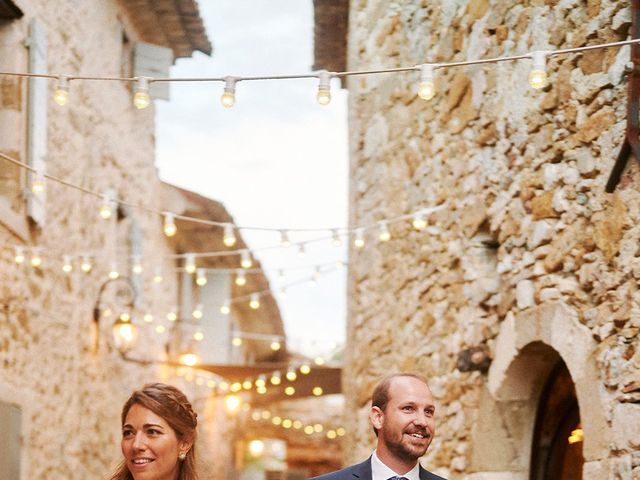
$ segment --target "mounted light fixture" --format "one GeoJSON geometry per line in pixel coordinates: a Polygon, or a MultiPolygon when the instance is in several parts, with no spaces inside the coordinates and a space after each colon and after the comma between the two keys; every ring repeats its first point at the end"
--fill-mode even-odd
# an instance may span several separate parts
{"type": "Polygon", "coordinates": [[[99,323],[102,316],[102,297],[108,287],[117,284],[122,287],[113,292],[114,296],[121,297],[119,300],[122,310],[112,327],[113,343],[116,349],[122,354],[131,350],[137,342],[138,336],[138,329],[132,320],[132,313],[134,309],[136,297],[136,292],[131,279],[127,277],[120,276],[116,278],[111,278],[104,282],[100,287],[93,311],[93,352],[97,353],[99,349],[100,331],[100,327],[99,323]]]}

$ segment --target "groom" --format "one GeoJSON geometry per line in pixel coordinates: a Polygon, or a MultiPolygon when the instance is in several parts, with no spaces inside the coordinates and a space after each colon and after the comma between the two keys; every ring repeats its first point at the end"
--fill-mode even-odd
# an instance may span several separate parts
{"type": "Polygon", "coordinates": [[[418,375],[406,373],[397,373],[385,377],[373,390],[370,418],[377,440],[377,446],[370,458],[363,462],[332,473],[317,477],[316,480],[388,480],[392,479],[419,480],[446,480],[424,469],[417,461],[427,450],[435,433],[434,415],[435,411],[433,396],[424,378],[418,375]]]}

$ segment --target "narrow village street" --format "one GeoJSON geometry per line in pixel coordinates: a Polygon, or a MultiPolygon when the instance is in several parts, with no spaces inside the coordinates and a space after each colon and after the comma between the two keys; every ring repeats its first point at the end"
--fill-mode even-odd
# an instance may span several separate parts
{"type": "Polygon", "coordinates": [[[0,0],[0,480],[302,480],[323,475],[322,480],[640,480],[640,0],[404,0],[0,0]]]}

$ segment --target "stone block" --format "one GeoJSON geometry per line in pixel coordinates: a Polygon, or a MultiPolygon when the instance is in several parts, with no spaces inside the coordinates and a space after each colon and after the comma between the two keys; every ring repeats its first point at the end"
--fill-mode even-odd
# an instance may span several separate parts
{"type": "Polygon", "coordinates": [[[538,220],[546,218],[558,218],[559,214],[557,213],[553,207],[554,191],[548,191],[539,196],[535,197],[531,199],[531,212],[535,220],[538,220]]]}
{"type": "Polygon", "coordinates": [[[529,280],[522,280],[517,284],[516,289],[516,302],[519,309],[525,309],[534,306],[535,302],[534,298],[535,288],[533,282],[529,280]]]}

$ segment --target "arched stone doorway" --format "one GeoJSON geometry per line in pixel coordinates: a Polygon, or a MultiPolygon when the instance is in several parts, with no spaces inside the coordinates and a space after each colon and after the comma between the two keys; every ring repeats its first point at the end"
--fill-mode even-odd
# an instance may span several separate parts
{"type": "Polygon", "coordinates": [[[580,410],[572,378],[564,362],[559,360],[549,375],[539,400],[532,445],[530,480],[581,480],[584,460],[582,453],[583,437],[581,427],[580,410]]]}
{"type": "MultiPolygon", "coordinates": [[[[536,441],[541,446],[546,433],[537,428],[539,411],[558,398],[544,397],[546,388],[550,391],[560,383],[567,386],[567,398],[575,398],[575,409],[584,431],[582,450],[585,470],[591,462],[597,463],[608,456],[610,429],[605,417],[606,409],[598,389],[601,384],[594,354],[596,345],[588,328],[580,323],[574,311],[563,302],[551,302],[506,318],[502,323],[496,342],[493,361],[481,396],[473,433],[470,469],[473,473],[466,476],[466,480],[557,480],[565,477],[540,476],[539,465],[544,469],[549,462],[557,462],[557,458],[539,455],[534,460],[532,453],[536,441]],[[566,371],[560,376],[560,372],[563,367],[566,371]]],[[[561,437],[559,415],[548,417],[556,420],[555,433],[546,436],[547,443],[561,437]]]]}

